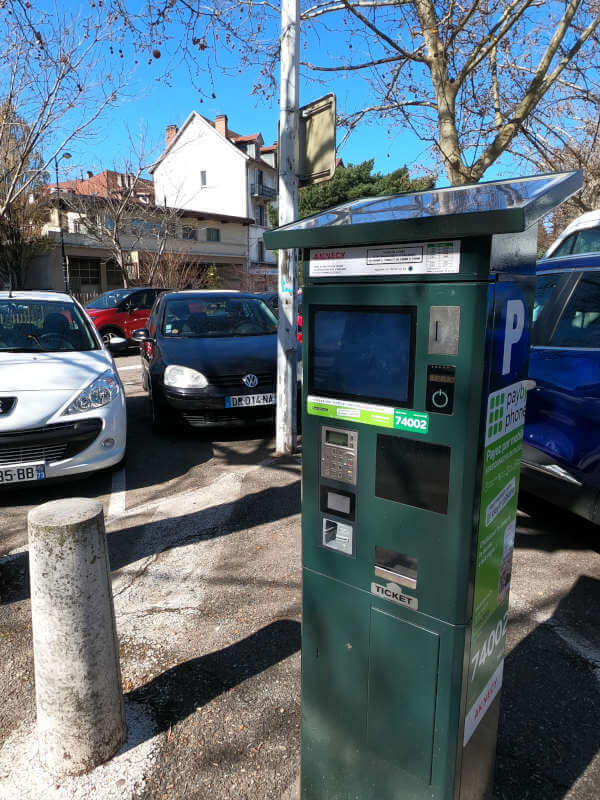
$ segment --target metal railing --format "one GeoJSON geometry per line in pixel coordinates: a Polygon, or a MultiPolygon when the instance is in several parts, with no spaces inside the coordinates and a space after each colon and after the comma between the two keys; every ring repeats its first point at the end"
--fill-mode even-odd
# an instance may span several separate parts
{"type": "Polygon", "coordinates": [[[100,295],[101,291],[91,292],[85,292],[71,289],[71,293],[84,307],[88,303],[96,299],[100,295]]]}
{"type": "Polygon", "coordinates": [[[251,274],[277,274],[278,270],[278,266],[276,262],[269,262],[262,260],[264,261],[251,261],[249,265],[249,270],[251,274]]]}
{"type": "Polygon", "coordinates": [[[277,195],[276,189],[259,183],[252,183],[251,186],[251,194],[254,196],[261,196],[270,199],[275,199],[277,195]]]}

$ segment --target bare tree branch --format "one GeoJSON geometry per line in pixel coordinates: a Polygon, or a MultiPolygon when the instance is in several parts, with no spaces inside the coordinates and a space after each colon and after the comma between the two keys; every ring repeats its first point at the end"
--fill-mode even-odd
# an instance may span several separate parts
{"type": "Polygon", "coordinates": [[[98,9],[85,16],[74,17],[56,11],[44,11],[17,0],[4,0],[0,8],[0,64],[0,102],[13,108],[12,118],[22,120],[22,136],[12,140],[13,151],[7,160],[7,153],[0,153],[0,216],[6,213],[10,206],[31,191],[57,155],[70,143],[91,129],[105,110],[114,105],[127,80],[127,71],[121,62],[110,57],[109,50],[118,40],[118,30],[108,14],[98,9]]]}

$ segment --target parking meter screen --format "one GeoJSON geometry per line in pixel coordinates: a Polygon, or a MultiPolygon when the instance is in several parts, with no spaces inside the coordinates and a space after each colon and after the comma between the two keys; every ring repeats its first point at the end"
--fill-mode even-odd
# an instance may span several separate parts
{"type": "Polygon", "coordinates": [[[309,392],[317,396],[368,401],[403,407],[412,407],[416,307],[366,307],[312,306],[310,316],[310,349],[309,392]]]}

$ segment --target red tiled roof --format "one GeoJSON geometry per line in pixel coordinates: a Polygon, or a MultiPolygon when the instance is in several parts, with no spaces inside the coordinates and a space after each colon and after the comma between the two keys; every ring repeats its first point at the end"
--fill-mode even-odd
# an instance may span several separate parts
{"type": "Polygon", "coordinates": [[[259,138],[260,134],[258,133],[253,134],[244,136],[232,135],[232,131],[228,131],[230,139],[235,142],[242,142],[253,141],[259,138]]]}
{"type": "MultiPolygon", "coordinates": [[[[79,195],[92,196],[107,198],[110,194],[114,194],[126,188],[126,183],[123,179],[120,186],[118,182],[118,176],[125,178],[123,174],[110,170],[104,170],[104,171],[85,179],[72,180],[60,182],[59,187],[65,190],[69,190],[79,195]]],[[[137,178],[134,195],[138,195],[154,194],[154,188],[153,181],[142,178],[137,178]]]]}

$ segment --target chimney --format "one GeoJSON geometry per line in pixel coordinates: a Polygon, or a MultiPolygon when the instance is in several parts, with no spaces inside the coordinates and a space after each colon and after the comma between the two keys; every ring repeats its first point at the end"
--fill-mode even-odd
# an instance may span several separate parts
{"type": "Polygon", "coordinates": [[[91,170],[87,170],[86,175],[88,180],[92,178],[93,178],[93,173],[91,170]]]}
{"type": "Polygon", "coordinates": [[[214,124],[216,131],[225,137],[227,137],[228,128],[227,127],[228,119],[226,115],[216,115],[214,124]]]}
{"type": "Polygon", "coordinates": [[[166,126],[166,147],[168,147],[178,133],[178,127],[174,124],[166,126]]]}

